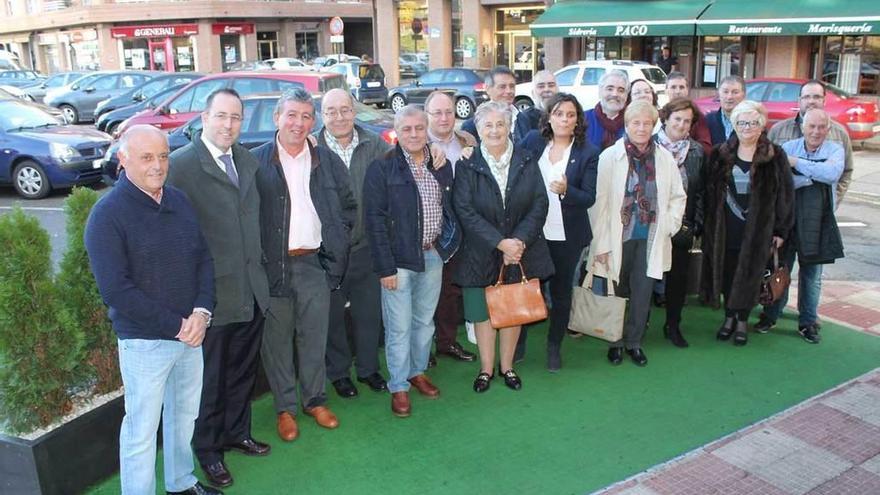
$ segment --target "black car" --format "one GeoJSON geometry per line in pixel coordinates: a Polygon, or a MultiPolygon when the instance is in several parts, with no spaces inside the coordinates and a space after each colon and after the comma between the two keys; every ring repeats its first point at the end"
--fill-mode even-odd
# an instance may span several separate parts
{"type": "Polygon", "coordinates": [[[107,99],[99,102],[95,110],[95,116],[96,122],[104,113],[135,104],[139,103],[170,87],[178,87],[204,76],[199,73],[173,73],[166,75],[158,76],[151,79],[125,93],[107,99]]]}
{"type": "Polygon", "coordinates": [[[115,135],[119,125],[125,120],[144,110],[155,108],[161,104],[168,98],[175,94],[176,91],[183,87],[185,83],[182,84],[170,86],[142,101],[110,111],[104,112],[97,120],[95,124],[96,128],[111,135],[115,135]]]}
{"type": "MultiPolygon", "coordinates": [[[[252,95],[244,98],[244,115],[239,142],[248,149],[252,149],[273,139],[276,129],[274,121],[274,110],[280,94],[272,94],[252,95]]],[[[376,133],[389,144],[394,144],[398,141],[393,128],[393,116],[364,104],[355,102],[357,124],[366,129],[376,133]]],[[[202,131],[202,116],[198,115],[182,126],[176,128],[168,134],[169,149],[173,151],[188,144],[191,138],[202,131]]],[[[109,185],[113,185],[116,180],[119,162],[117,156],[118,140],[108,149],[103,162],[103,180],[109,185]]],[[[321,99],[316,97],[314,101],[316,109],[316,119],[313,130],[316,134],[322,127],[321,99]]]]}
{"type": "Polygon", "coordinates": [[[397,112],[408,104],[423,104],[429,94],[436,90],[441,90],[450,94],[454,98],[456,116],[461,119],[466,119],[471,117],[476,107],[488,99],[485,89],[484,79],[487,71],[461,68],[432,69],[422,75],[412,83],[394,88],[389,91],[389,102],[392,109],[397,112]]]}

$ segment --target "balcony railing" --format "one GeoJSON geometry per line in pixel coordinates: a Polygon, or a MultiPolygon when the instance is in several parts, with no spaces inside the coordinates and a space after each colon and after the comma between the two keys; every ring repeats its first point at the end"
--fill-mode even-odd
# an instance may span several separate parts
{"type": "Polygon", "coordinates": [[[69,0],[44,0],[42,8],[43,12],[50,12],[62,10],[70,7],[72,2],[69,0]]]}

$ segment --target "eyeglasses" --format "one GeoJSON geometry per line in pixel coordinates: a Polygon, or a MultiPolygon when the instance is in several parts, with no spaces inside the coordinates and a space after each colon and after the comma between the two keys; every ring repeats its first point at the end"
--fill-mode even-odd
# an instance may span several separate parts
{"type": "Polygon", "coordinates": [[[736,126],[742,128],[757,128],[761,125],[759,121],[758,120],[746,121],[741,120],[736,122],[736,126]]]}
{"type": "Polygon", "coordinates": [[[345,118],[351,117],[353,113],[353,109],[346,107],[337,111],[336,109],[331,109],[323,112],[324,118],[334,119],[338,118],[340,115],[345,118]]]}
{"type": "Polygon", "coordinates": [[[230,120],[233,122],[239,122],[243,120],[242,116],[238,114],[229,114],[222,112],[211,115],[211,118],[219,121],[223,121],[230,120]]]}
{"type": "Polygon", "coordinates": [[[450,110],[445,111],[441,111],[440,110],[436,111],[428,112],[428,114],[435,118],[444,117],[452,117],[454,114],[454,112],[450,110]]]}
{"type": "Polygon", "coordinates": [[[800,96],[801,101],[802,100],[821,100],[825,98],[825,96],[823,95],[804,95],[800,96]]]}

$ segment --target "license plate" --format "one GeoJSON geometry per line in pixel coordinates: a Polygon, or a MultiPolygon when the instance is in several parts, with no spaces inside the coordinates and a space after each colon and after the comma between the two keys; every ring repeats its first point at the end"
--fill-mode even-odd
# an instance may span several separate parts
{"type": "Polygon", "coordinates": [[[367,87],[372,88],[381,86],[381,83],[377,81],[373,81],[375,82],[367,82],[367,87]]]}
{"type": "Polygon", "coordinates": [[[876,134],[879,133],[880,133],[880,125],[874,125],[872,129],[872,132],[876,134]]]}
{"type": "Polygon", "coordinates": [[[104,159],[96,159],[98,160],[94,160],[92,164],[93,168],[94,169],[98,169],[102,168],[103,160],[104,159]]]}

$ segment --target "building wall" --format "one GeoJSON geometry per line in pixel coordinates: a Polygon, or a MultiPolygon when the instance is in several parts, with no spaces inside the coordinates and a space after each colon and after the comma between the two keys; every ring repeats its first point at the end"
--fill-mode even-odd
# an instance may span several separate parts
{"type": "Polygon", "coordinates": [[[758,50],[762,55],[757,61],[757,66],[756,75],[766,77],[791,77],[795,75],[797,67],[797,37],[791,36],[780,36],[776,37],[768,36],[759,39],[759,46],[763,43],[763,50],[758,50]]]}

